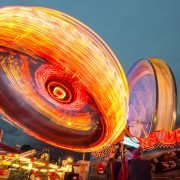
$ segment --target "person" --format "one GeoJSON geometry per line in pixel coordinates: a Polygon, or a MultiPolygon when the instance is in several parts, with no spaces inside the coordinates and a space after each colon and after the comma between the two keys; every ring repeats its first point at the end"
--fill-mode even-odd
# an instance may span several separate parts
{"type": "Polygon", "coordinates": [[[118,180],[118,176],[122,166],[121,159],[121,154],[120,150],[121,144],[119,143],[116,144],[111,147],[111,152],[109,157],[105,159],[107,163],[106,173],[107,175],[107,179],[110,180],[118,180]]]}
{"type": "Polygon", "coordinates": [[[118,178],[119,176],[119,174],[122,168],[122,152],[121,152],[123,144],[119,143],[117,143],[115,149],[116,147],[116,152],[114,156],[113,168],[114,170],[114,179],[116,180],[120,179],[118,178]]]}
{"type": "Polygon", "coordinates": [[[126,180],[128,176],[128,166],[126,162],[126,157],[125,152],[126,154],[126,148],[123,143],[121,143],[120,150],[121,158],[120,156],[121,160],[121,168],[118,174],[118,178],[116,179],[121,180],[126,180]]]}

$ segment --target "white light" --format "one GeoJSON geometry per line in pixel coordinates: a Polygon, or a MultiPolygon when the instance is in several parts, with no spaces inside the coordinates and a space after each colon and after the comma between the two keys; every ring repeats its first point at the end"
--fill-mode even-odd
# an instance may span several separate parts
{"type": "Polygon", "coordinates": [[[137,139],[133,137],[132,138],[125,136],[123,142],[124,145],[126,145],[137,148],[139,147],[139,143],[137,139]]]}

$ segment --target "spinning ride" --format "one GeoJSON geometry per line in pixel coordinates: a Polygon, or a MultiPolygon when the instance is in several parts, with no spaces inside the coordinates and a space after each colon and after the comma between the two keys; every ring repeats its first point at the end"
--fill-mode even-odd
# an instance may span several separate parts
{"type": "Polygon", "coordinates": [[[66,149],[77,151],[95,151],[115,141],[126,126],[126,122],[128,101],[128,88],[124,72],[118,60],[103,40],[87,27],[73,18],[63,13],[53,10],[37,7],[8,7],[0,9],[0,82],[1,86],[0,91],[0,104],[1,110],[7,121],[15,124],[29,134],[52,145],[66,149]]]}
{"type": "Polygon", "coordinates": [[[130,131],[133,136],[138,137],[144,137],[148,136],[151,132],[164,129],[167,130],[173,130],[175,124],[177,107],[177,99],[176,86],[173,74],[167,64],[163,61],[159,59],[154,58],[150,58],[150,59],[138,61],[130,70],[127,77],[128,79],[130,97],[129,98],[129,109],[128,126],[130,131]]]}

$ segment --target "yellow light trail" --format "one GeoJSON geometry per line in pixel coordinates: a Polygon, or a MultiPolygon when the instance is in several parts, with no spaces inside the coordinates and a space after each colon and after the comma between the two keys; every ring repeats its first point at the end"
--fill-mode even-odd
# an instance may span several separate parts
{"type": "Polygon", "coordinates": [[[38,7],[7,7],[0,9],[0,53],[1,57],[0,66],[0,81],[1,85],[0,92],[2,95],[0,101],[1,110],[7,121],[15,124],[29,134],[52,145],[62,148],[77,151],[95,151],[114,142],[120,135],[126,126],[126,122],[128,105],[128,88],[126,78],[123,70],[118,60],[106,43],[96,34],[86,26],[77,20],[61,12],[49,9],[38,7]],[[11,97],[6,95],[11,93],[11,97]]]}

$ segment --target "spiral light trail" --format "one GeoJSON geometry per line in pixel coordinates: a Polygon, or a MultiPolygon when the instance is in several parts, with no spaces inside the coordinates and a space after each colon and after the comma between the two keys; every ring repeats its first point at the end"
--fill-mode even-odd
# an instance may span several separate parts
{"type": "Polygon", "coordinates": [[[7,121],[15,124],[29,134],[52,145],[66,149],[77,151],[94,151],[114,142],[118,137],[126,126],[126,122],[128,101],[128,89],[126,80],[123,69],[115,56],[103,40],[87,27],[73,18],[63,13],[54,10],[38,7],[7,7],[0,9],[0,82],[1,86],[0,91],[0,108],[7,121]]]}

